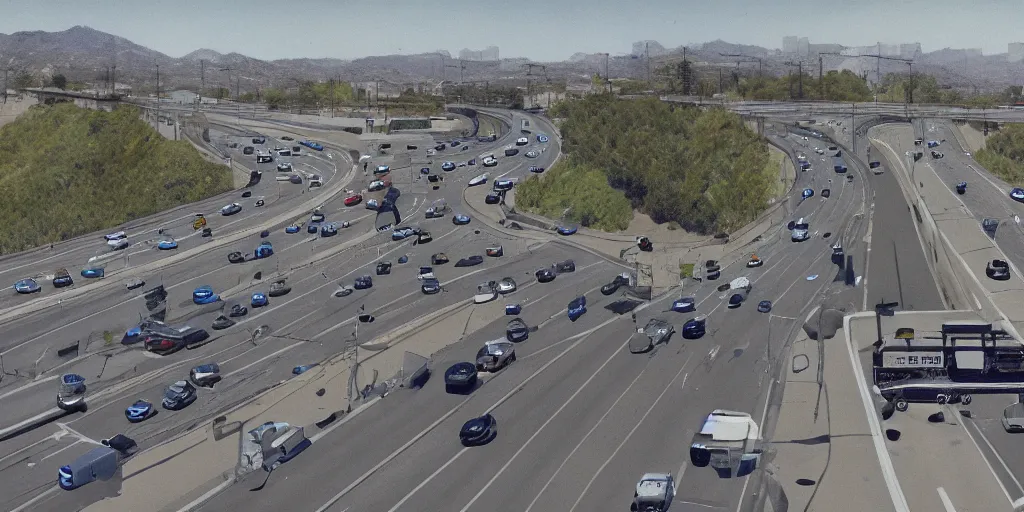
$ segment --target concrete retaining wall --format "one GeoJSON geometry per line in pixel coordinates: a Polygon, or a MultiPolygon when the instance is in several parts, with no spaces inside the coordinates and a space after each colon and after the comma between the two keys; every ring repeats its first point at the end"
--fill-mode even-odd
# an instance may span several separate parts
{"type": "Polygon", "coordinates": [[[872,141],[872,147],[884,162],[884,167],[892,172],[896,178],[911,210],[912,216],[918,228],[918,232],[931,271],[938,283],[943,302],[948,309],[974,309],[980,302],[980,298],[985,297],[984,291],[972,286],[971,280],[961,280],[958,276],[968,275],[972,270],[964,267],[955,250],[941,234],[917,187],[913,186],[901,160],[887,148],[872,141]]]}

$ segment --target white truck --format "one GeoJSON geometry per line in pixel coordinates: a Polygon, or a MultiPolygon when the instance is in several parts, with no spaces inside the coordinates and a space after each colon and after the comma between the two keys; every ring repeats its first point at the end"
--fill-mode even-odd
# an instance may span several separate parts
{"type": "Polygon", "coordinates": [[[735,308],[740,306],[746,299],[752,287],[752,286],[748,278],[744,277],[734,279],[730,282],[730,286],[727,292],[730,308],[735,308]]]}
{"type": "Polygon", "coordinates": [[[750,414],[722,409],[716,409],[707,416],[699,432],[694,435],[690,450],[690,459],[694,467],[702,468],[710,465],[720,473],[735,477],[739,477],[750,474],[756,467],[763,449],[758,425],[752,418],[750,414]]]}

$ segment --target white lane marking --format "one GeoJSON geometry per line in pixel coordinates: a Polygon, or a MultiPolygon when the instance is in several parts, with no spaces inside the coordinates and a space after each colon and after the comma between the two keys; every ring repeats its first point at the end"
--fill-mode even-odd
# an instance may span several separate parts
{"type": "Polygon", "coordinates": [[[606,411],[564,459],[555,471],[530,503],[525,512],[530,512],[543,494],[554,481],[568,462],[576,453],[593,433],[613,411],[615,411],[618,404],[646,372],[651,367],[647,364],[643,369],[623,391],[606,411]]]}
{"type": "MultiPolygon", "coordinates": [[[[471,397],[467,397],[465,400],[451,409],[441,417],[393,452],[338,493],[315,511],[324,512],[333,505],[410,447],[428,434],[439,425],[458,411],[471,397]]],[[[525,379],[517,386],[500,399],[484,413],[490,413],[514,395],[525,385],[586,340],[589,335],[623,317],[614,317],[595,327],[566,339],[576,341],[525,379]]],[[[637,311],[643,310],[651,304],[650,302],[638,307],[637,311]]],[[[624,343],[616,352],[626,345],[624,343]]]]}
{"type": "Polygon", "coordinates": [[[273,358],[283,353],[306,343],[307,342],[295,342],[255,361],[247,365],[241,367],[224,375],[224,377],[230,377],[239,373],[251,367],[273,358]]]}
{"type": "MultiPolygon", "coordinates": [[[[959,422],[970,440],[971,440],[982,459],[988,468],[1007,499],[1012,505],[1013,499],[986,456],[985,456],[973,435],[963,422],[959,422]]],[[[1002,463],[1005,470],[1011,477],[1019,489],[1020,483],[1006,465],[993,446],[989,442],[982,434],[982,438],[991,451],[998,459],[1002,463]]]]}
{"type": "Polygon", "coordinates": [[[191,512],[193,511],[228,487],[235,483],[235,478],[230,478],[205,493],[180,509],[176,512],[191,512]]]}
{"type": "Polygon", "coordinates": [[[31,510],[34,505],[38,502],[44,499],[51,494],[57,492],[60,488],[57,486],[52,486],[44,492],[38,495],[27,501],[18,507],[12,510],[11,512],[21,512],[31,510]]]}
{"type": "Polygon", "coordinates": [[[867,315],[859,314],[844,317],[844,330],[849,357],[865,413],[872,435],[872,439],[883,477],[885,481],[896,512],[910,512],[905,495],[900,484],[889,453],[885,444],[877,414],[873,407],[873,402],[869,393],[862,364],[856,353],[853,343],[850,328],[850,319],[860,316],[873,316],[874,312],[867,315]]]}
{"type": "Polygon", "coordinates": [[[944,488],[938,486],[937,492],[941,501],[946,512],[956,512],[955,508],[944,488]]]}
{"type": "Polygon", "coordinates": [[[424,487],[431,481],[457,460],[470,449],[467,447],[463,447],[456,455],[452,457],[445,463],[420,483],[387,512],[395,512],[411,498],[416,493],[424,487]]]}
{"type": "Polygon", "coordinates": [[[46,377],[41,379],[35,380],[28,384],[24,385],[0,395],[0,400],[1,400],[19,392],[53,380],[55,380],[59,377],[55,376],[46,377]]]}
{"type": "Polygon", "coordinates": [[[60,449],[50,453],[40,459],[40,462],[48,459],[66,450],[75,446],[84,441],[77,440],[72,443],[60,449]]]}
{"type": "Polygon", "coordinates": [[[612,453],[596,471],[581,493],[576,501],[568,512],[574,512],[586,494],[603,470],[607,467],[617,454],[639,428],[672,386],[686,368],[686,361],[684,363],[672,379],[647,410],[636,423],[636,424],[627,434],[612,453]]]}

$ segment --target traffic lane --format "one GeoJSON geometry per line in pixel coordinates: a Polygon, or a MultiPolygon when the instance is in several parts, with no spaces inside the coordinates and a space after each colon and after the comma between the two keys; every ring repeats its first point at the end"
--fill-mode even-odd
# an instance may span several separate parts
{"type": "MultiPolygon", "coordinates": [[[[332,303],[328,308],[306,308],[311,318],[296,317],[301,311],[289,310],[291,320],[285,325],[283,319],[271,322],[272,337],[255,348],[244,342],[244,333],[238,333],[231,350],[221,350],[228,341],[210,344],[203,349],[219,350],[219,358],[201,356],[203,350],[187,356],[196,363],[219,362],[225,381],[218,385],[218,390],[229,390],[244,382],[247,389],[260,389],[291,377],[291,369],[296,366],[322,360],[331,355],[343,351],[350,336],[348,329],[360,312],[360,306],[367,301],[365,296],[348,301],[332,303]],[[298,330],[289,326],[300,322],[304,327],[298,330]],[[274,326],[285,326],[279,331],[274,331],[274,326]]],[[[363,340],[369,340],[403,321],[411,320],[423,312],[456,303],[471,295],[475,286],[469,280],[448,284],[452,293],[426,297],[417,290],[413,293],[391,299],[389,310],[377,313],[379,319],[373,324],[363,324],[363,340]]],[[[93,405],[89,411],[68,421],[81,431],[103,435],[104,420],[94,429],[84,418],[119,417],[124,408],[138,398],[138,392],[133,390],[117,391],[118,398],[93,405]]],[[[187,378],[187,367],[176,364],[178,377],[165,370],[161,376],[148,379],[150,400],[159,399],[162,388],[175,380],[187,378]],[[167,381],[160,384],[154,382],[160,379],[167,381]]],[[[213,408],[222,408],[225,404],[223,398],[210,402],[213,408]]],[[[192,414],[211,408],[204,406],[187,409],[192,414]]],[[[162,424],[158,417],[145,423],[149,426],[162,424]]],[[[577,280],[582,279],[589,274],[584,268],[577,280]]],[[[541,293],[543,288],[539,287],[534,293],[541,293]]],[[[524,290],[532,285],[523,285],[524,290]]]]}
{"type": "Polygon", "coordinates": [[[1002,424],[1004,410],[1016,402],[1016,397],[1011,395],[976,395],[973,399],[969,407],[961,405],[957,408],[970,410],[971,416],[963,421],[969,432],[979,445],[982,453],[997,473],[1003,485],[1012,497],[1016,498],[1024,495],[1024,461],[1021,456],[1020,433],[1008,433],[1002,424]]]}
{"type": "Polygon", "coordinates": [[[24,446],[10,458],[0,462],[0,506],[5,510],[12,510],[40,494],[55,487],[59,467],[69,463],[99,445],[69,436],[65,436],[55,439],[51,436],[40,442],[24,446]]]}
{"type": "MultiPolygon", "coordinates": [[[[495,443],[481,449],[491,451],[502,445],[510,445],[516,437],[536,428],[577,386],[596,373],[609,352],[617,352],[623,341],[619,336],[591,341],[586,338],[580,343],[543,352],[537,357],[520,356],[517,361],[491,378],[457,407],[437,406],[436,426],[428,431],[423,426],[395,440],[396,444],[415,436],[416,432],[427,432],[400,456],[385,464],[374,475],[341,499],[331,510],[341,510],[350,505],[359,510],[386,510],[462,449],[456,435],[463,422],[491,408],[506,395],[511,396],[495,410],[501,433],[495,443]],[[543,368],[541,372],[524,387],[524,380],[543,368]],[[571,348],[572,352],[555,360],[556,354],[571,348]]],[[[382,453],[358,452],[346,458],[344,447],[338,447],[343,455],[337,460],[348,460],[351,464],[342,468],[323,468],[337,478],[334,485],[320,489],[308,500],[316,507],[380,461],[382,453]]],[[[579,320],[592,322],[582,329],[566,320],[557,322],[561,327],[557,329],[544,328],[529,340],[527,344],[549,345],[555,340],[564,340],[613,317],[608,314],[595,315],[598,308],[594,307],[590,313],[579,320]]],[[[443,394],[443,377],[428,381],[428,386],[443,394]]],[[[628,318],[616,317],[624,327],[620,331],[624,336],[631,328],[628,318]]],[[[253,504],[258,509],[272,509],[266,504],[253,504]]],[[[428,499],[424,496],[416,495],[416,502],[428,499]]],[[[465,353],[473,353],[475,347],[467,347],[465,353]]],[[[331,451],[337,454],[334,444],[338,441],[332,441],[331,451]]],[[[452,510],[450,504],[437,510],[452,510]]],[[[608,299],[597,299],[598,307],[608,299]]],[[[279,493],[283,498],[290,493],[283,490],[279,493]]],[[[434,510],[424,505],[419,510],[434,510]]],[[[463,397],[455,395],[454,401],[463,397]]]]}
{"type": "MultiPolygon", "coordinates": [[[[868,178],[874,193],[874,209],[872,219],[868,273],[866,285],[868,304],[876,304],[885,301],[899,301],[902,309],[910,311],[914,310],[929,311],[945,309],[922,247],[911,208],[907,204],[900,185],[893,173],[897,170],[876,175],[872,173],[868,178]]],[[[883,151],[880,155],[886,169],[896,169],[883,151]]]]}
{"type": "MultiPolygon", "coordinates": [[[[391,394],[379,404],[354,417],[344,427],[344,440],[337,433],[320,440],[328,448],[309,451],[293,463],[277,471],[284,471],[287,478],[273,477],[259,496],[247,491],[251,479],[231,487],[205,505],[204,510],[219,510],[229,506],[247,505],[258,510],[274,510],[303,494],[305,503],[318,504],[325,501],[341,487],[357,478],[402,445],[445,416],[462,418],[468,414],[464,409],[475,404],[491,403],[518,386],[526,376],[535,371],[555,353],[549,349],[557,341],[565,340],[580,330],[564,318],[543,326],[526,341],[517,345],[518,361],[498,373],[481,375],[483,383],[469,396],[445,393],[442,371],[455,362],[475,359],[476,351],[486,340],[503,337],[506,319],[500,318],[434,355],[433,375],[423,388],[418,390],[402,390],[391,394]],[[331,474],[334,487],[323,486],[307,489],[309,480],[319,474],[331,474]],[[388,432],[387,436],[376,435],[381,431],[388,432]]],[[[566,290],[555,290],[550,297],[537,302],[538,309],[554,309],[573,292],[566,290]]],[[[446,438],[454,438],[451,429],[445,429],[446,438]]],[[[563,358],[563,365],[572,362],[574,358],[563,358]]],[[[458,328],[452,328],[452,338],[456,337],[458,328]]],[[[401,460],[415,460],[403,454],[401,460]]],[[[413,443],[414,448],[422,443],[413,443]]],[[[551,370],[557,372],[561,367],[551,370]]]]}

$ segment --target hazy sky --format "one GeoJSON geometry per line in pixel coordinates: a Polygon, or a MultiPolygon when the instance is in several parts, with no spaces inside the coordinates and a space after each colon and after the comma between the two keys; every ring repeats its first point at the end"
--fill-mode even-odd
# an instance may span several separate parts
{"type": "Polygon", "coordinates": [[[1021,28],[1024,17],[1021,0],[643,0],[637,1],[585,0],[559,0],[496,2],[481,0],[306,0],[293,2],[262,0],[203,1],[189,0],[0,0],[0,33],[30,30],[60,31],[80,24],[114,34],[177,58],[204,46],[225,53],[236,51],[256,58],[321,57],[349,58],[396,53],[417,53],[446,49],[455,54],[462,48],[480,49],[489,45],[499,46],[502,57],[521,56],[543,61],[564,59],[576,52],[630,53],[632,42],[651,38],[669,47],[718,39],[779,49],[783,35],[809,36],[811,43],[837,43],[854,46],[888,43],[921,42],[925,52],[943,48],[982,48],[986,54],[1007,52],[1007,42],[1024,40],[1021,28]]]}

